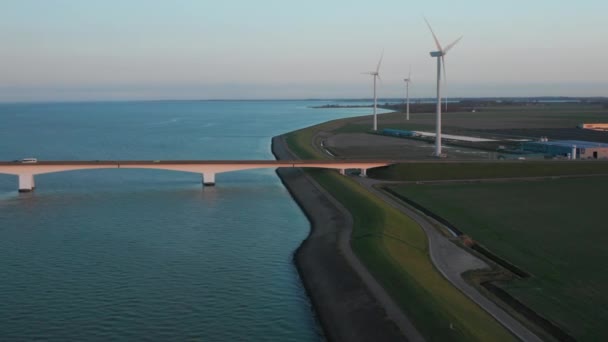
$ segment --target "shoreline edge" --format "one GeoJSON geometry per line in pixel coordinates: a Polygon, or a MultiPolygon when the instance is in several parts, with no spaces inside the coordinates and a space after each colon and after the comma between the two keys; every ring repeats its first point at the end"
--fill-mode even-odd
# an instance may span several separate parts
{"type": "MultiPolygon", "coordinates": [[[[348,233],[347,242],[350,246],[350,233],[352,229],[352,219],[350,213],[336,205],[335,201],[301,170],[293,167],[293,169],[277,169],[276,172],[285,187],[306,216],[311,226],[309,234],[293,254],[294,263],[319,322],[328,341],[402,341],[423,340],[412,325],[408,326],[408,339],[398,325],[390,318],[382,304],[371,292],[344,253],[342,246],[341,235],[348,233]]],[[[271,150],[277,160],[295,158],[287,146],[284,135],[272,137],[271,150]]]]}

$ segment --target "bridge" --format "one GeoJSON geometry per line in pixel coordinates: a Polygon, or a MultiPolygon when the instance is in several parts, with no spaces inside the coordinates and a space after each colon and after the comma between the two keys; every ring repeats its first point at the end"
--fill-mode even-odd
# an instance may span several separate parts
{"type": "Polygon", "coordinates": [[[178,160],[162,161],[158,160],[150,161],[97,161],[48,161],[26,162],[17,161],[13,162],[0,162],[0,174],[6,174],[18,176],[18,192],[29,192],[35,188],[34,175],[77,170],[98,169],[152,169],[181,171],[201,174],[203,184],[207,186],[215,186],[215,175],[219,173],[244,170],[267,168],[321,168],[338,170],[344,175],[347,169],[359,169],[362,176],[366,176],[368,169],[390,165],[395,163],[394,161],[378,160],[260,160],[178,160]]]}

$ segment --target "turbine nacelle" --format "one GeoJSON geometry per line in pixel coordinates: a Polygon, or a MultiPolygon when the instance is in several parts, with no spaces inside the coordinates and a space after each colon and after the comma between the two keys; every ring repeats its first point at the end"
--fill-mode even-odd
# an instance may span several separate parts
{"type": "Polygon", "coordinates": [[[410,83],[411,81],[411,64],[409,69],[408,76],[407,78],[404,78],[404,80],[406,83],[410,83]]]}
{"type": "Polygon", "coordinates": [[[455,41],[448,45],[444,48],[441,45],[430,24],[426,18],[424,18],[425,21],[428,27],[431,32],[438,51],[434,51],[430,53],[432,57],[442,57],[446,55],[448,51],[454,47],[462,38],[462,36],[455,40],[455,41]]]}

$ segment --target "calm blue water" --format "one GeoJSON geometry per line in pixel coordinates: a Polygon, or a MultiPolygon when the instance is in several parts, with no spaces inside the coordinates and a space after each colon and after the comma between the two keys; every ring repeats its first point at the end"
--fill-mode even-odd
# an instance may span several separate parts
{"type": "MultiPolygon", "coordinates": [[[[244,171],[217,175],[217,187],[203,189],[199,175],[168,171],[111,169],[68,172],[36,176],[36,191],[30,194],[17,194],[17,177],[0,174],[0,340],[131,340],[135,339],[229,341],[244,340],[308,341],[321,339],[320,332],[292,262],[292,254],[308,233],[309,223],[278,180],[273,170],[244,171]]],[[[370,109],[309,109],[324,102],[288,101],[241,101],[209,102],[164,102],[44,104],[0,104],[0,161],[34,157],[45,160],[146,159],[273,159],[270,149],[270,138],[281,133],[331,119],[370,113],[370,109]]]]}

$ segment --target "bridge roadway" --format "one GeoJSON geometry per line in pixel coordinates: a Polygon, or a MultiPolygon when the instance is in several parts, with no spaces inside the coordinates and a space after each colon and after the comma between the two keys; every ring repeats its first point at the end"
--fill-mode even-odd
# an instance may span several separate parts
{"type": "Polygon", "coordinates": [[[219,173],[252,169],[285,167],[290,168],[298,167],[305,168],[322,168],[339,170],[343,175],[347,169],[359,169],[364,177],[368,169],[394,164],[397,161],[379,160],[269,160],[163,160],[145,161],[141,160],[119,161],[106,161],[97,160],[93,161],[52,161],[22,162],[18,161],[10,162],[0,162],[0,174],[18,175],[19,192],[29,192],[35,188],[34,176],[40,174],[91,169],[133,168],[169,170],[197,173],[202,175],[203,184],[209,186],[215,185],[215,175],[219,173]]]}

